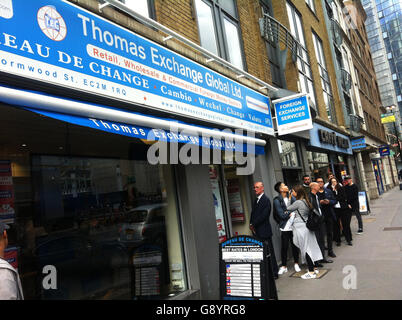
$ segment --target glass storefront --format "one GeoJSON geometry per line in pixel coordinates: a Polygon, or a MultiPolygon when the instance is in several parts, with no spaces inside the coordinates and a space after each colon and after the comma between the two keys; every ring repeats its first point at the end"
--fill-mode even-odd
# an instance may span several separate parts
{"type": "Polygon", "coordinates": [[[250,235],[249,224],[251,212],[250,211],[251,206],[249,198],[249,180],[248,176],[240,176],[236,174],[236,165],[210,165],[209,170],[211,186],[212,188],[218,234],[220,243],[235,235],[250,235]]]}
{"type": "Polygon", "coordinates": [[[8,255],[13,257],[21,277],[25,299],[160,299],[177,294],[187,289],[176,189],[173,167],[169,165],[150,165],[146,159],[147,145],[139,140],[72,125],[9,106],[1,106],[0,117],[0,164],[4,177],[1,192],[10,196],[0,202],[0,217],[6,219],[10,224],[8,255]],[[56,283],[50,275],[53,270],[57,272],[56,283]]]}
{"type": "Polygon", "coordinates": [[[307,151],[308,160],[312,177],[314,180],[319,177],[324,177],[322,178],[327,179],[327,175],[329,172],[333,172],[338,181],[343,181],[344,177],[350,174],[348,166],[346,161],[346,156],[329,153],[330,154],[324,153],[311,151],[307,151]]]}

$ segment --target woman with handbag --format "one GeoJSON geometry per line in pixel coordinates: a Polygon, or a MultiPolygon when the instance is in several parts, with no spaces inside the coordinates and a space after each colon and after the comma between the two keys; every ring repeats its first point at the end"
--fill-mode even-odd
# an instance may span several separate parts
{"type": "Polygon", "coordinates": [[[338,182],[336,178],[332,178],[328,187],[334,194],[338,203],[334,206],[335,214],[338,222],[334,225],[334,240],[336,241],[336,245],[339,246],[341,245],[341,241],[340,222],[341,222],[343,230],[344,235],[348,245],[352,246],[352,235],[350,226],[352,214],[350,207],[348,204],[347,196],[344,187],[338,182]]]}
{"type": "Polygon", "coordinates": [[[293,224],[293,243],[300,249],[301,253],[302,262],[307,262],[308,268],[308,272],[302,275],[302,279],[315,279],[318,270],[315,266],[317,261],[323,260],[323,257],[316,238],[315,233],[307,228],[306,224],[309,218],[310,212],[313,208],[303,188],[301,185],[296,185],[293,189],[291,194],[296,198],[296,202],[286,207],[289,212],[296,211],[296,215],[293,224]]]}

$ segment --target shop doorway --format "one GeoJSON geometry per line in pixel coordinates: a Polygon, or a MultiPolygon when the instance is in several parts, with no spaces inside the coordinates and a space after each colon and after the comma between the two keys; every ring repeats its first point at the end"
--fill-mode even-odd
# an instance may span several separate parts
{"type": "Polygon", "coordinates": [[[384,186],[383,184],[381,172],[379,162],[378,160],[372,160],[373,167],[375,175],[377,186],[377,187],[379,194],[380,195],[384,193],[384,186]]]}

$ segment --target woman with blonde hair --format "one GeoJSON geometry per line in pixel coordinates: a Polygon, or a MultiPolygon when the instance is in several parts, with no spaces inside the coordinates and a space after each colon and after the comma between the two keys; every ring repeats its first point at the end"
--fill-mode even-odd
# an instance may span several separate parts
{"type": "Polygon", "coordinates": [[[314,279],[319,271],[315,268],[316,262],[317,262],[323,259],[323,257],[314,232],[308,229],[306,225],[310,210],[313,208],[304,190],[303,186],[297,184],[293,189],[291,193],[296,199],[294,203],[288,206],[287,205],[287,210],[291,212],[296,211],[296,215],[292,226],[293,232],[293,243],[300,249],[301,253],[302,262],[307,262],[308,268],[308,272],[302,275],[302,279],[314,279]]]}

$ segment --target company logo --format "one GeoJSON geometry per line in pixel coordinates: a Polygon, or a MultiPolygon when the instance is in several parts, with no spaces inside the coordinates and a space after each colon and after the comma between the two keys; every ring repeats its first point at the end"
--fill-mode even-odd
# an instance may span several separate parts
{"type": "Polygon", "coordinates": [[[56,41],[60,41],[64,40],[67,34],[67,28],[64,20],[60,14],[59,14],[54,6],[44,6],[38,10],[37,17],[38,24],[40,28],[45,35],[52,40],[56,41]]]}
{"type": "Polygon", "coordinates": [[[6,19],[9,19],[13,17],[13,11],[12,0],[0,0],[0,17],[2,17],[6,19]]]}

